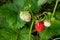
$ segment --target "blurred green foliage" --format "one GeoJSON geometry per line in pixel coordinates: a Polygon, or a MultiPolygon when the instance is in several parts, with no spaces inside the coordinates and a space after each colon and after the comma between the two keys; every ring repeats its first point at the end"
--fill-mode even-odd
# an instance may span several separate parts
{"type": "MultiPolygon", "coordinates": [[[[30,10],[29,11],[31,10],[32,12],[38,14],[37,12],[41,11],[42,7],[42,5],[45,6],[44,4],[46,4],[47,3],[52,5],[53,7],[54,5],[55,0],[13,0],[13,2],[12,3],[8,3],[8,0],[0,0],[2,2],[7,2],[1,6],[0,7],[0,40],[28,40],[28,37],[30,25],[29,28],[26,24],[26,22],[22,21],[19,17],[20,11],[24,10],[24,8],[30,4],[31,6],[30,10]]],[[[43,32],[39,33],[39,37],[37,34],[38,38],[40,38],[40,40],[47,40],[51,38],[51,36],[60,34],[59,30],[60,32],[60,11],[59,13],[60,9],[59,11],[56,11],[56,13],[53,20],[50,28],[45,28],[45,30],[43,32]]],[[[35,38],[33,37],[36,37],[31,34],[31,40],[35,40],[35,38]]],[[[58,10],[60,7],[60,3],[57,9],[58,10]]],[[[47,11],[47,10],[46,9],[46,11],[47,11]]],[[[30,24],[30,23],[29,22],[29,24],[30,24]]],[[[38,39],[37,38],[37,40],[38,40],[38,39]]]]}

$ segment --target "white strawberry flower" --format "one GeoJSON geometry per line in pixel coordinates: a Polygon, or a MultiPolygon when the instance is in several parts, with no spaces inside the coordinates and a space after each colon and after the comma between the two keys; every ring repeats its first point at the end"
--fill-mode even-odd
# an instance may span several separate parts
{"type": "Polygon", "coordinates": [[[20,13],[20,17],[23,21],[30,22],[31,18],[31,16],[29,12],[30,11],[21,11],[20,13]]]}
{"type": "Polygon", "coordinates": [[[45,27],[50,27],[51,25],[50,21],[45,21],[44,24],[45,27]]]}

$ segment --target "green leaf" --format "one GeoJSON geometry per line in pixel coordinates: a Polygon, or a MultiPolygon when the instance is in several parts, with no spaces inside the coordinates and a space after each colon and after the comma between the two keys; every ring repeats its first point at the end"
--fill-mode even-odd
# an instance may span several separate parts
{"type": "Polygon", "coordinates": [[[37,4],[37,0],[13,0],[14,4],[17,5],[17,6],[19,10],[20,12],[20,10],[24,10],[25,7],[29,6],[30,3],[31,7],[30,9],[34,12],[37,12],[39,9],[40,8],[37,4]]]}
{"type": "Polygon", "coordinates": [[[1,29],[0,30],[0,40],[17,40],[17,34],[13,31],[9,29],[3,29],[5,28],[1,29]]]}
{"type": "MultiPolygon", "coordinates": [[[[11,28],[1,28],[0,31],[0,40],[28,40],[29,34],[28,36],[29,32],[29,28],[28,28],[25,26],[24,28],[20,30],[15,32],[16,31],[9,29],[11,28]]],[[[31,36],[31,40],[35,39],[34,38],[32,34],[31,36]]]]}
{"type": "Polygon", "coordinates": [[[1,9],[0,9],[0,15],[1,17],[4,17],[8,25],[10,26],[10,28],[14,29],[15,30],[16,29],[22,28],[24,26],[25,22],[20,19],[18,19],[20,17],[18,16],[18,12],[17,13],[15,12],[13,7],[11,7],[10,6],[8,7],[8,5],[2,6],[0,7],[1,9]],[[8,8],[10,8],[8,9],[8,8]],[[11,8],[11,9],[10,9],[11,8]]]}
{"type": "Polygon", "coordinates": [[[49,39],[53,36],[56,35],[60,35],[60,31],[59,33],[60,29],[60,20],[55,19],[51,21],[51,26],[49,28],[45,28],[45,30],[43,32],[39,33],[41,38],[40,39],[44,40],[48,40],[49,39]]]}
{"type": "Polygon", "coordinates": [[[26,6],[25,3],[26,0],[13,0],[13,2],[17,7],[18,11],[23,10],[24,7],[26,6]]]}
{"type": "Polygon", "coordinates": [[[18,11],[18,10],[15,4],[12,3],[10,4],[7,3],[2,6],[0,6],[0,10],[3,9],[1,10],[8,9],[6,10],[16,11],[14,12],[18,11]]]}
{"type": "Polygon", "coordinates": [[[4,28],[4,27],[8,26],[8,25],[5,18],[0,16],[0,28],[4,28]]]}
{"type": "MultiPolygon", "coordinates": [[[[37,1],[39,0],[31,0],[30,2],[31,6],[31,10],[34,12],[38,12],[39,11],[41,7],[37,5],[37,1]]],[[[28,1],[28,3],[29,3],[29,2],[28,1]]]]}
{"type": "Polygon", "coordinates": [[[55,15],[56,19],[60,20],[60,12],[58,11],[56,11],[55,15]]]}
{"type": "Polygon", "coordinates": [[[46,3],[48,1],[46,0],[38,0],[38,4],[36,5],[40,6],[46,3]]]}
{"type": "Polygon", "coordinates": [[[56,1],[54,0],[38,0],[38,1],[37,5],[40,6],[45,5],[43,4],[47,3],[51,4],[53,2],[51,1],[56,1]]]}
{"type": "MultiPolygon", "coordinates": [[[[28,28],[25,26],[24,28],[20,30],[20,34],[18,40],[28,40],[29,36],[29,28],[28,28]]],[[[34,40],[34,38],[32,34],[31,36],[31,40],[34,40]]]]}
{"type": "Polygon", "coordinates": [[[24,5],[25,0],[13,0],[13,1],[17,6],[21,7],[25,6],[24,5]]]}
{"type": "Polygon", "coordinates": [[[15,25],[19,28],[25,27],[23,26],[27,23],[26,22],[22,20],[18,17],[17,20],[17,24],[15,25]]]}

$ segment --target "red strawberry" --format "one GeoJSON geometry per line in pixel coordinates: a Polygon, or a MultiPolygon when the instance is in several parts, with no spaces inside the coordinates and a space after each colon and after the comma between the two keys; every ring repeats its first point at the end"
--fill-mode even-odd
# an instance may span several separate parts
{"type": "Polygon", "coordinates": [[[37,23],[35,24],[35,28],[37,32],[42,32],[44,29],[44,23],[42,22],[37,23]]]}

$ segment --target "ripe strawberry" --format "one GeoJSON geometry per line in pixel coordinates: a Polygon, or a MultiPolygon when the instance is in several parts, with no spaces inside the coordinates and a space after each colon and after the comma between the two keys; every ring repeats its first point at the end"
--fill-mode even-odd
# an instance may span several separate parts
{"type": "Polygon", "coordinates": [[[42,32],[44,29],[44,23],[42,22],[37,23],[35,24],[35,28],[37,32],[42,32]]]}

